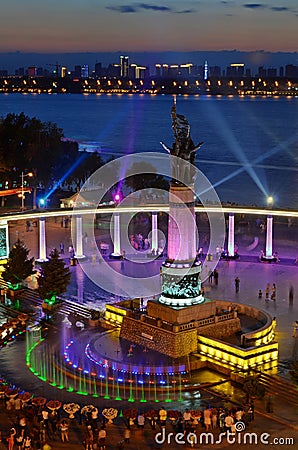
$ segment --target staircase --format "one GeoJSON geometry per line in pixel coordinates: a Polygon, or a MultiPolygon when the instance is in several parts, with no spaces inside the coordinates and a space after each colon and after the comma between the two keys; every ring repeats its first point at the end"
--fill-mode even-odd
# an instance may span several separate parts
{"type": "Polygon", "coordinates": [[[279,397],[285,401],[298,406],[298,387],[296,387],[292,384],[284,380],[283,380],[276,376],[269,375],[261,371],[258,375],[259,375],[260,379],[260,383],[265,387],[266,391],[269,395],[273,395],[275,397],[279,397]]]}

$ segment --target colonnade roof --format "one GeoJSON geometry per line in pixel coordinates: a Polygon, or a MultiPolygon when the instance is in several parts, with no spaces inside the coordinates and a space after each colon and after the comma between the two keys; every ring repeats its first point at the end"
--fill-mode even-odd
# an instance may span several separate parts
{"type": "MultiPolygon", "coordinates": [[[[70,208],[71,209],[63,208],[55,209],[33,210],[22,212],[17,212],[2,214],[0,214],[0,222],[37,219],[51,217],[63,217],[68,216],[91,215],[100,214],[129,213],[133,214],[141,211],[144,212],[169,212],[169,205],[149,205],[145,206],[141,205],[131,206],[122,206],[120,205],[116,207],[70,208]]],[[[230,213],[250,215],[266,215],[289,217],[295,218],[298,217],[298,210],[280,209],[275,209],[239,206],[220,206],[208,205],[204,206],[200,205],[195,207],[195,211],[198,213],[202,212],[209,213],[218,213],[220,212],[228,214],[230,213]]]]}

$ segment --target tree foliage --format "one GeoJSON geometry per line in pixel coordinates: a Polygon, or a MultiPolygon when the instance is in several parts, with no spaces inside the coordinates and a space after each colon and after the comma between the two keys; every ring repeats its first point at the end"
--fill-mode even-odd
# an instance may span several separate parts
{"type": "Polygon", "coordinates": [[[29,276],[35,273],[34,266],[34,258],[28,259],[29,250],[25,246],[23,242],[18,239],[16,243],[13,246],[9,254],[8,261],[2,274],[2,277],[5,281],[10,283],[15,286],[25,280],[29,276]]]}
{"type": "Polygon", "coordinates": [[[247,395],[247,400],[249,401],[251,397],[262,398],[264,397],[265,393],[265,388],[260,382],[260,378],[257,376],[248,376],[245,380],[243,385],[243,389],[244,391],[247,395]]]}
{"type": "Polygon", "coordinates": [[[57,249],[54,249],[50,254],[49,260],[43,263],[38,281],[38,291],[40,296],[42,300],[49,300],[55,296],[60,295],[66,291],[69,284],[71,275],[69,269],[65,264],[63,260],[59,257],[59,253],[57,249]]]}
{"type": "Polygon", "coordinates": [[[125,177],[126,177],[125,182],[126,186],[130,188],[135,192],[139,190],[153,188],[164,190],[169,190],[169,182],[161,175],[156,174],[156,170],[155,167],[148,163],[144,162],[134,163],[129,170],[127,170],[125,177]]]}
{"type": "Polygon", "coordinates": [[[90,175],[94,171],[103,164],[102,160],[99,154],[86,152],[79,152],[77,142],[70,141],[64,139],[63,131],[55,123],[49,122],[43,122],[36,118],[30,118],[22,112],[19,114],[10,113],[5,117],[0,119],[0,166],[1,178],[10,179],[11,184],[21,185],[21,173],[25,171],[33,172],[34,176],[30,181],[31,185],[36,188],[46,189],[64,184],[72,185],[75,184],[78,190],[90,175]]]}

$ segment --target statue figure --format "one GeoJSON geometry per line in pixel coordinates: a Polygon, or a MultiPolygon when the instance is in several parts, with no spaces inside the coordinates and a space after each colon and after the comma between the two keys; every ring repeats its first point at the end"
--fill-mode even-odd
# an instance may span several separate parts
{"type": "Polygon", "coordinates": [[[195,152],[200,148],[203,143],[202,142],[195,146],[190,136],[190,126],[186,118],[182,115],[176,113],[176,97],[174,97],[174,104],[172,108],[171,114],[172,118],[172,128],[174,133],[175,141],[171,149],[164,142],[160,142],[163,147],[170,155],[175,156],[182,159],[187,162],[187,163],[181,165],[185,167],[177,167],[177,163],[172,164],[172,173],[174,179],[176,175],[181,181],[181,177],[184,180],[186,185],[193,181],[194,175],[190,173],[190,167],[186,164],[189,163],[194,165],[195,161],[195,152]]]}

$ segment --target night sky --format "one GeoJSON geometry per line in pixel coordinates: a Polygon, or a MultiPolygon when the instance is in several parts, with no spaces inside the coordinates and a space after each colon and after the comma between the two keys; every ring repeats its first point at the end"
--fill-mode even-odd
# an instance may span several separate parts
{"type": "Polygon", "coordinates": [[[178,51],[237,49],[246,51],[257,50],[291,52],[297,51],[298,31],[298,0],[266,0],[259,4],[245,1],[196,0],[148,0],[143,3],[132,0],[42,0],[10,0],[2,3],[0,17],[0,52],[62,52],[159,51],[171,50],[178,51]]]}

